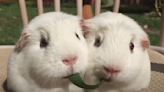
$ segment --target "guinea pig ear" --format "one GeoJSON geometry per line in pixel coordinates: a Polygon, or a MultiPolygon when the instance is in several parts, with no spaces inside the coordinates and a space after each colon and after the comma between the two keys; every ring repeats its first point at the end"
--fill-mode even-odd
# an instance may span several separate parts
{"type": "Polygon", "coordinates": [[[150,44],[150,41],[148,37],[146,36],[145,36],[141,38],[141,46],[142,46],[144,50],[148,48],[149,48],[150,44]]]}
{"type": "Polygon", "coordinates": [[[25,46],[27,42],[27,38],[29,37],[29,31],[23,31],[21,34],[20,38],[19,39],[16,43],[16,49],[20,50],[25,46]]]}
{"type": "Polygon", "coordinates": [[[91,23],[83,19],[81,19],[80,22],[81,28],[82,26],[82,31],[84,35],[84,38],[86,34],[87,35],[88,34],[90,29],[91,23]]]}

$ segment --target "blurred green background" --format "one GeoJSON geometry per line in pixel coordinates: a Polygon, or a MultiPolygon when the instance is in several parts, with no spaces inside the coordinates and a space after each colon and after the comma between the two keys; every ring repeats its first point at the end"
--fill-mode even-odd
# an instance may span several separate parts
{"type": "MultiPolygon", "coordinates": [[[[159,45],[159,33],[161,26],[161,19],[156,11],[156,10],[155,6],[154,8],[155,0],[121,0],[120,12],[129,16],[139,23],[139,25],[143,27],[143,28],[148,34],[152,45],[159,45]],[[141,2],[136,2],[139,1],[141,2]]],[[[13,1],[11,2],[0,2],[0,45],[13,45],[18,39],[20,35],[21,29],[23,28],[20,11],[18,2],[17,1],[13,1]]],[[[72,14],[76,14],[76,5],[75,0],[61,0],[61,10],[64,12],[72,14]]],[[[37,11],[36,2],[34,1],[26,1],[27,10],[29,18],[29,21],[36,16],[37,16],[37,11]]],[[[112,11],[113,6],[113,0],[102,0],[102,3],[101,12],[108,11],[112,11]]],[[[50,5],[44,4],[44,12],[54,11],[53,4],[53,0],[52,1],[50,0],[51,2],[51,4],[50,5]]],[[[160,12],[161,10],[160,3],[158,8],[159,10],[160,12]]],[[[93,4],[93,11],[95,6],[93,4]]]]}

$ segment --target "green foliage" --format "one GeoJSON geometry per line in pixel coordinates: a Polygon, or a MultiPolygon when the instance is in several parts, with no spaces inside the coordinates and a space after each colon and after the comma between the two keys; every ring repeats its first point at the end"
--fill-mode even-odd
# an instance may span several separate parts
{"type": "Polygon", "coordinates": [[[135,5],[128,5],[124,6],[121,6],[120,11],[120,12],[125,13],[138,13],[136,14],[140,13],[151,12],[154,8],[155,7],[150,7],[146,6],[145,8],[145,6],[135,5]]]}
{"type": "Polygon", "coordinates": [[[148,25],[149,29],[153,31],[159,31],[159,30],[161,27],[161,19],[159,18],[153,18],[145,16],[143,15],[145,14],[127,14],[127,13],[125,14],[132,18],[140,24],[141,26],[148,25]]]}
{"type": "Polygon", "coordinates": [[[153,46],[154,45],[159,46],[159,34],[155,33],[153,33],[147,32],[149,36],[150,42],[153,46]]]}
{"type": "MultiPolygon", "coordinates": [[[[0,4],[0,45],[4,45],[6,44],[10,45],[15,44],[15,43],[18,39],[20,35],[21,29],[23,28],[20,11],[18,2],[14,2],[12,3],[8,3],[0,4]]],[[[139,9],[143,11],[142,13],[136,13],[132,11],[134,11],[132,6],[130,6],[130,8],[124,6],[123,9],[121,6],[120,11],[121,11],[125,14],[131,17],[136,21],[142,26],[143,26],[146,24],[147,24],[150,30],[155,32],[160,30],[160,25],[161,21],[160,18],[159,18],[154,15],[145,15],[145,12],[148,12],[152,10],[153,9],[148,9],[142,10],[142,8],[139,9]]],[[[37,8],[34,3],[33,1],[26,1],[27,10],[29,18],[29,21],[35,17],[36,15],[37,17],[37,8]]],[[[64,12],[76,15],[76,4],[72,2],[68,2],[70,3],[62,3],[61,6],[61,10],[64,12]]],[[[159,41],[159,34],[153,33],[148,33],[150,38],[151,44],[156,45],[158,45],[159,41]]],[[[44,12],[47,12],[54,11],[54,7],[52,6],[50,7],[44,7],[44,12]]],[[[102,8],[101,11],[102,12],[109,10],[112,10],[111,6],[109,9],[109,7],[107,8],[102,8]]],[[[94,4],[93,6],[93,11],[94,9],[94,4]]],[[[137,9],[135,10],[138,11],[137,9]]],[[[138,7],[134,7],[136,8],[138,7]]]]}
{"type": "Polygon", "coordinates": [[[65,3],[61,4],[61,7],[70,8],[76,8],[76,4],[72,2],[68,2],[70,3],[65,3]]]}
{"type": "Polygon", "coordinates": [[[102,0],[101,3],[101,5],[106,5],[108,2],[108,0],[102,0]]]}

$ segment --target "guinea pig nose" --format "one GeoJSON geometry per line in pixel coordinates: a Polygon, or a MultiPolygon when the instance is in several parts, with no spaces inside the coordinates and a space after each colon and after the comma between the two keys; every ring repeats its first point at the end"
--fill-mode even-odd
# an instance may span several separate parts
{"type": "Polygon", "coordinates": [[[113,74],[117,74],[122,70],[120,70],[116,68],[110,68],[104,67],[104,70],[108,73],[113,74]]]}
{"type": "Polygon", "coordinates": [[[61,61],[66,65],[74,65],[76,63],[77,59],[77,57],[75,56],[69,56],[65,58],[61,61]]]}

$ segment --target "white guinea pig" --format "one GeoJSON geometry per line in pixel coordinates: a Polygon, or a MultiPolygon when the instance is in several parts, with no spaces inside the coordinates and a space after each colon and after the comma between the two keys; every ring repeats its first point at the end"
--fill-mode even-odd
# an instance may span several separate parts
{"type": "Polygon", "coordinates": [[[50,13],[45,13],[40,15],[36,17],[24,28],[21,36],[19,40],[17,41],[16,46],[14,50],[11,54],[8,65],[8,73],[7,78],[8,88],[14,91],[15,92],[83,92],[83,89],[79,88],[73,84],[67,79],[65,77],[76,73],[80,73],[84,71],[85,71],[86,68],[88,63],[88,47],[83,35],[82,22],[83,22],[81,18],[77,16],[73,16],[73,15],[60,12],[48,12],[50,13]]]}
{"type": "Polygon", "coordinates": [[[101,78],[105,78],[106,82],[100,86],[97,90],[94,91],[99,92],[132,92],[139,91],[144,88],[148,88],[150,81],[150,62],[147,50],[150,44],[150,42],[148,36],[136,22],[130,18],[120,13],[106,12],[104,13],[100,14],[91,19],[88,19],[87,22],[90,22],[90,26],[85,26],[89,29],[88,30],[87,34],[85,36],[90,50],[90,55],[89,62],[91,66],[90,66],[85,75],[85,82],[89,84],[96,84],[101,78]]]}

